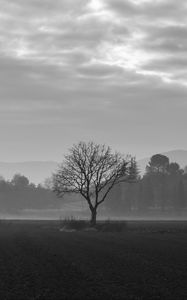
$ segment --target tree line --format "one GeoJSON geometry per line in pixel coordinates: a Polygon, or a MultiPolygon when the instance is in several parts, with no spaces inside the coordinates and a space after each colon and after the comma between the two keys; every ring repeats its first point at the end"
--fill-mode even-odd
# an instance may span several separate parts
{"type": "Polygon", "coordinates": [[[30,183],[28,178],[23,175],[19,174],[15,174],[11,180],[5,180],[1,175],[0,180],[0,212],[3,213],[19,212],[20,210],[29,209],[34,209],[53,208],[58,207],[59,203],[53,192],[47,187],[41,185],[41,184],[37,185],[30,183]]]}
{"type": "Polygon", "coordinates": [[[0,206],[1,212],[29,209],[35,209],[60,208],[64,202],[75,200],[80,201],[80,197],[85,201],[90,212],[90,221],[92,226],[95,226],[98,210],[102,207],[105,209],[106,215],[147,215],[170,214],[181,214],[186,211],[187,205],[187,174],[186,169],[182,170],[177,162],[170,162],[167,156],[160,154],[156,154],[151,157],[143,176],[140,176],[140,172],[135,158],[130,155],[125,156],[117,152],[113,152],[110,147],[92,142],[80,142],[71,147],[68,153],[51,178],[46,181],[44,186],[40,185],[37,186],[29,182],[28,178],[17,173],[9,182],[0,177],[0,206]],[[57,201],[57,198],[63,198],[63,201],[57,201]],[[75,193],[81,196],[76,198],[75,193]]]}
{"type": "MultiPolygon", "coordinates": [[[[158,214],[181,214],[187,207],[187,175],[186,170],[181,169],[178,163],[174,162],[170,162],[167,156],[160,154],[155,154],[150,159],[143,176],[138,178],[138,179],[135,183],[131,184],[126,183],[115,188],[111,194],[106,205],[109,210],[118,213],[136,214],[138,215],[145,214],[143,215],[158,214]],[[114,199],[117,197],[119,201],[116,205],[114,199]]],[[[137,171],[138,173],[138,166],[137,171]]]]}

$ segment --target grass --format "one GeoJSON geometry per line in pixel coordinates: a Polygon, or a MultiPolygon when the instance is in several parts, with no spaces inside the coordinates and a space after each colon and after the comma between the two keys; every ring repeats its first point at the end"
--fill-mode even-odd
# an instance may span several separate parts
{"type": "Polygon", "coordinates": [[[186,266],[187,258],[187,222],[129,222],[125,232],[91,232],[80,231],[69,233],[59,231],[59,223],[51,221],[40,221],[34,222],[30,221],[10,222],[8,227],[4,221],[0,226],[0,299],[13,300],[22,300],[37,299],[48,300],[53,299],[57,300],[64,299],[132,299],[136,300],[153,299],[187,299],[187,270],[186,266]]]}

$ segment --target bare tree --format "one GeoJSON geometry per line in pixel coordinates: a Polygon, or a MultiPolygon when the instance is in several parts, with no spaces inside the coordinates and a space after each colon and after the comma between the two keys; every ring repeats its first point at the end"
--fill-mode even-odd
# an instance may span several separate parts
{"type": "Polygon", "coordinates": [[[65,156],[64,162],[60,165],[58,170],[53,176],[53,190],[60,198],[66,193],[79,193],[84,197],[87,202],[91,212],[91,225],[95,227],[98,206],[102,204],[113,187],[120,182],[125,181],[129,182],[134,180],[135,174],[133,168],[135,160],[129,156],[125,159],[118,153],[112,153],[111,148],[104,145],[96,144],[93,142],[86,143],[84,142],[80,142],[69,150],[69,154],[65,156]]]}

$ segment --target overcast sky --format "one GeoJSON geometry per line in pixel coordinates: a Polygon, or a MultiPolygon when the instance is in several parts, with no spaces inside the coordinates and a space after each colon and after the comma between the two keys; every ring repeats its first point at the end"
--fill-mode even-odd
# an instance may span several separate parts
{"type": "Polygon", "coordinates": [[[135,154],[139,158],[159,152],[176,149],[187,149],[187,140],[186,136],[187,118],[187,1],[183,0],[69,0],[0,0],[0,148],[0,161],[49,160],[55,160],[60,161],[66,151],[72,144],[82,140],[92,140],[110,145],[114,149],[126,153],[135,154]]]}

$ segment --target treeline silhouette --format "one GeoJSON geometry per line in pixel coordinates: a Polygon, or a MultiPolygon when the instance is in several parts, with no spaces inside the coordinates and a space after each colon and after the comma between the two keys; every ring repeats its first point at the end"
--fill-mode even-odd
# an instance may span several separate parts
{"type": "Polygon", "coordinates": [[[2,177],[0,177],[0,212],[3,213],[9,212],[14,212],[26,209],[44,209],[57,208],[60,203],[52,192],[49,187],[42,186],[40,184],[36,186],[35,184],[29,182],[28,178],[20,174],[15,174],[11,181],[7,181],[2,177]]]}
{"type": "MultiPolygon", "coordinates": [[[[187,166],[183,169],[175,162],[170,162],[167,156],[159,154],[155,154],[150,159],[143,176],[140,176],[140,172],[137,164],[135,167],[135,171],[138,179],[134,182],[122,182],[115,186],[110,192],[103,206],[102,212],[106,212],[106,216],[156,216],[163,215],[167,216],[183,215],[187,215],[187,166]]],[[[64,203],[74,204],[78,200],[81,204],[81,198],[76,195],[72,195],[68,197],[64,197],[63,200],[57,198],[55,194],[53,193],[51,185],[51,179],[46,180],[44,185],[36,185],[29,182],[28,178],[20,174],[15,174],[11,180],[6,180],[0,176],[0,213],[13,213],[31,209],[41,210],[44,209],[54,209],[63,208],[64,203]]],[[[73,209],[73,204],[70,208],[73,209]]]]}
{"type": "MultiPolygon", "coordinates": [[[[133,215],[181,215],[187,213],[187,178],[186,167],[184,170],[180,168],[179,164],[175,162],[170,162],[167,156],[159,154],[154,154],[151,158],[145,170],[145,174],[134,183],[122,183],[115,187],[106,201],[105,208],[109,210],[113,214],[117,214],[122,215],[126,214],[133,215]]],[[[135,171],[138,173],[138,166],[135,171]]]]}

